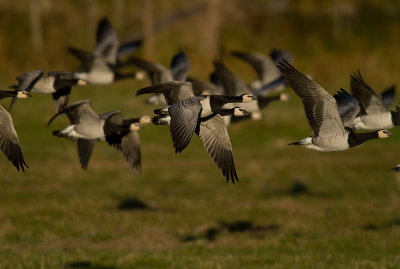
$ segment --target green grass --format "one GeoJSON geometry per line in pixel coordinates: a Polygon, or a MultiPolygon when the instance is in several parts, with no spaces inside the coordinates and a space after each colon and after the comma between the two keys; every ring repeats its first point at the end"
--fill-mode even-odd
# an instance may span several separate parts
{"type": "MultiPolygon", "coordinates": [[[[121,155],[103,142],[98,142],[86,172],[80,168],[74,143],[51,135],[51,131],[64,127],[68,120],[59,118],[48,129],[45,124],[55,110],[50,96],[36,94],[32,99],[18,101],[12,112],[25,157],[30,167],[25,173],[17,173],[2,154],[0,164],[0,268],[336,268],[398,268],[400,243],[400,176],[386,170],[400,161],[397,151],[399,130],[393,129],[394,137],[380,141],[371,141],[357,148],[337,153],[322,153],[286,145],[309,135],[310,131],[298,98],[291,93],[293,98],[288,103],[274,103],[264,110],[264,119],[258,122],[246,121],[229,127],[237,170],[240,180],[237,184],[227,184],[196,136],[183,154],[175,155],[167,127],[147,126],[141,132],[143,171],[139,176],[132,175],[121,155]],[[143,203],[144,208],[119,210],[119,205],[130,201],[132,205],[143,203]]],[[[151,112],[153,107],[145,105],[142,98],[134,98],[134,91],[147,83],[127,81],[110,86],[77,88],[73,90],[72,101],[91,98],[94,109],[99,112],[121,108],[125,114],[133,116],[151,112]]]]}

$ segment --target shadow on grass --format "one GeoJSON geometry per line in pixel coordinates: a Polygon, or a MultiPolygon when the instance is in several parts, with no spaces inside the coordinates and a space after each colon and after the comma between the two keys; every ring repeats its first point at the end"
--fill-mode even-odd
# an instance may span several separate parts
{"type": "Polygon", "coordinates": [[[310,189],[307,184],[306,184],[300,180],[296,179],[294,179],[290,185],[285,188],[281,189],[275,189],[271,188],[266,184],[264,187],[264,193],[265,197],[272,197],[291,196],[295,197],[300,196],[304,196],[320,198],[329,198],[336,197],[338,196],[334,193],[321,192],[317,192],[310,190],[310,189]]]}
{"type": "Polygon", "coordinates": [[[379,224],[370,223],[363,226],[361,227],[365,230],[370,231],[376,231],[391,228],[398,226],[400,226],[400,217],[399,217],[385,223],[379,224]]]}
{"type": "Polygon", "coordinates": [[[215,241],[217,236],[224,231],[230,233],[245,233],[243,232],[252,233],[261,233],[265,232],[278,230],[280,226],[276,224],[260,225],[254,225],[251,220],[239,220],[237,221],[229,222],[219,221],[219,225],[209,227],[205,231],[198,234],[189,234],[182,237],[179,239],[183,242],[188,242],[195,241],[199,239],[205,239],[211,241],[215,241]]]}
{"type": "Polygon", "coordinates": [[[134,211],[135,210],[153,210],[155,209],[144,202],[134,197],[132,198],[127,198],[123,200],[118,204],[117,209],[120,210],[134,211]]]}
{"type": "Polygon", "coordinates": [[[115,267],[96,265],[95,265],[90,262],[86,261],[73,261],[75,262],[71,262],[64,264],[64,269],[116,269],[115,267]]]}

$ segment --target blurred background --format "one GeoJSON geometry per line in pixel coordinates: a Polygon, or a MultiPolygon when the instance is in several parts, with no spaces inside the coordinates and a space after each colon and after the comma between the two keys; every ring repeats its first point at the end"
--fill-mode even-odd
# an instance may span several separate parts
{"type": "Polygon", "coordinates": [[[171,56],[179,50],[184,50],[189,56],[192,62],[192,74],[207,74],[211,69],[211,59],[216,56],[223,56],[231,50],[238,49],[268,53],[271,48],[285,49],[294,55],[298,65],[308,67],[309,72],[329,83],[337,69],[349,72],[358,68],[367,74],[374,73],[374,79],[381,81],[392,79],[399,73],[398,60],[400,3],[395,0],[380,1],[374,0],[335,0],[325,1],[263,0],[245,1],[237,0],[226,2],[219,0],[206,0],[182,1],[178,0],[160,1],[131,0],[99,1],[91,0],[79,1],[24,0],[18,1],[2,0],[0,4],[1,20],[0,33],[1,43],[0,50],[1,68],[1,80],[8,80],[21,72],[42,66],[48,69],[73,69],[76,65],[75,59],[66,52],[66,46],[71,45],[83,48],[93,48],[95,39],[95,31],[100,18],[107,17],[112,23],[122,41],[143,38],[145,42],[140,55],[147,59],[168,62],[171,56]]]}
{"type": "MultiPolygon", "coordinates": [[[[100,141],[96,146],[87,171],[80,169],[75,143],[52,136],[51,131],[65,127],[68,121],[59,117],[48,129],[45,124],[54,113],[54,104],[49,95],[35,94],[31,99],[19,101],[11,112],[25,158],[30,168],[24,173],[18,173],[1,153],[0,162],[0,268],[294,268],[368,268],[397,268],[399,263],[400,235],[400,176],[387,170],[400,162],[400,133],[397,127],[390,131],[396,135],[383,141],[370,141],[359,147],[340,153],[322,153],[286,145],[311,134],[300,100],[289,88],[291,101],[273,103],[264,110],[262,121],[242,121],[229,127],[237,171],[240,181],[233,185],[226,182],[195,136],[183,154],[175,155],[168,128],[149,126],[140,131],[143,167],[141,176],[132,175],[121,155],[100,141]]],[[[143,38],[143,47],[134,55],[169,66],[172,55],[182,50],[186,53],[191,63],[190,75],[207,80],[214,57],[221,57],[230,69],[247,82],[256,79],[256,74],[248,65],[229,55],[230,50],[254,51],[267,54],[274,48],[286,50],[293,55],[293,66],[312,77],[332,94],[340,88],[349,89],[349,74],[359,69],[368,84],[379,92],[393,84],[400,86],[400,2],[396,0],[303,0],[201,0],[158,0],[69,0],[0,0],[0,87],[4,89],[16,82],[15,77],[24,72],[41,67],[47,71],[60,70],[76,70],[79,62],[65,50],[68,45],[90,51],[94,46],[97,24],[102,17],[108,18],[122,42],[143,38]]],[[[119,109],[127,116],[152,115],[155,107],[145,104],[145,97],[134,97],[135,91],[151,84],[147,79],[143,81],[127,80],[110,85],[73,88],[70,102],[90,98],[94,110],[99,113],[119,109]]],[[[2,105],[7,108],[9,103],[5,99],[2,105]]]]}

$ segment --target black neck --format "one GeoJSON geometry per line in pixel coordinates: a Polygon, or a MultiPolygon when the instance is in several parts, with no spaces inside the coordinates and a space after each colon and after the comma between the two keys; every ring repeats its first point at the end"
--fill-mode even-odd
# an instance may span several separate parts
{"type": "Polygon", "coordinates": [[[242,102],[243,100],[241,96],[232,96],[214,95],[210,95],[210,102],[211,110],[214,112],[218,111],[222,106],[228,103],[231,103],[242,102]]]}
{"type": "Polygon", "coordinates": [[[113,80],[119,80],[127,78],[133,78],[137,75],[134,73],[124,73],[116,72],[115,75],[115,79],[113,80]]]}
{"type": "Polygon", "coordinates": [[[217,111],[217,115],[218,114],[222,116],[226,116],[235,114],[234,113],[234,108],[230,109],[220,109],[217,111]]]}
{"type": "Polygon", "coordinates": [[[390,111],[391,113],[391,118],[393,125],[397,126],[398,125],[400,124],[400,113],[395,111],[390,111]]]}
{"type": "Polygon", "coordinates": [[[16,97],[18,93],[18,91],[0,91],[0,99],[2,99],[8,97],[16,97]]]}
{"type": "Polygon", "coordinates": [[[368,140],[380,138],[378,136],[378,132],[376,131],[373,132],[363,133],[358,133],[350,132],[348,137],[348,141],[349,147],[353,147],[361,144],[368,140]]]}
{"type": "Polygon", "coordinates": [[[280,95],[276,95],[278,96],[266,97],[258,97],[258,104],[260,109],[261,109],[267,106],[270,102],[275,101],[281,100],[280,99],[280,95]]]}

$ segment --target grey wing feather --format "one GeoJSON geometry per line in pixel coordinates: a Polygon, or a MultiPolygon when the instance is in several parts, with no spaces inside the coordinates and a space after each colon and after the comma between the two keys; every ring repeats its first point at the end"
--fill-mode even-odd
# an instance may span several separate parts
{"type": "Polygon", "coordinates": [[[93,111],[93,110],[90,106],[90,100],[83,100],[74,103],[68,106],[61,110],[52,117],[49,121],[47,125],[50,125],[53,120],[58,116],[64,113],[66,113],[72,125],[73,124],[77,124],[84,121],[89,122],[97,121],[101,120],[97,113],[93,111]]]}
{"type": "Polygon", "coordinates": [[[224,93],[223,92],[222,88],[219,87],[211,82],[210,82],[203,80],[198,79],[193,77],[189,77],[188,76],[187,81],[192,83],[194,93],[196,96],[201,94],[202,92],[207,91],[212,95],[221,95],[224,93]]]}
{"type": "Polygon", "coordinates": [[[264,84],[269,83],[276,79],[280,77],[280,73],[275,64],[273,60],[269,57],[265,55],[259,53],[253,52],[247,52],[233,51],[231,54],[247,62],[252,65],[263,85],[264,84]]]}
{"type": "Polygon", "coordinates": [[[365,83],[359,71],[351,75],[350,83],[352,95],[359,101],[362,115],[369,114],[375,114],[389,111],[384,105],[382,101],[382,97],[376,93],[373,89],[369,87],[369,85],[365,83]]]}
{"type": "Polygon", "coordinates": [[[122,137],[121,144],[121,150],[124,157],[129,166],[131,171],[135,174],[140,174],[141,170],[141,157],[140,140],[139,135],[137,131],[132,131],[122,137]]]}
{"type": "Polygon", "coordinates": [[[174,81],[186,81],[187,75],[189,71],[190,67],[189,59],[187,57],[185,53],[182,51],[175,55],[174,56],[171,62],[171,73],[174,81]]]}
{"type": "Polygon", "coordinates": [[[96,56],[104,58],[108,64],[116,65],[119,43],[117,34],[108,20],[104,18],[99,22],[96,37],[97,43],[93,53],[96,56]]]}
{"type": "Polygon", "coordinates": [[[198,134],[204,145],[208,153],[213,160],[221,171],[223,175],[227,181],[231,180],[233,184],[238,179],[234,163],[231,144],[223,118],[219,115],[217,115],[212,118],[206,121],[200,122],[199,132],[198,134]]]}
{"type": "Polygon", "coordinates": [[[0,148],[7,158],[17,169],[17,170],[22,169],[24,172],[24,166],[28,167],[23,157],[18,138],[17,134],[14,128],[12,119],[9,113],[1,106],[0,107],[0,148]]]}
{"type": "Polygon", "coordinates": [[[30,91],[34,85],[35,82],[44,74],[44,70],[40,68],[40,69],[33,70],[20,75],[18,77],[17,76],[18,84],[15,89],[15,90],[20,91],[24,90],[26,91],[30,91]]]}
{"type": "Polygon", "coordinates": [[[352,129],[354,124],[354,120],[360,111],[361,109],[358,100],[354,97],[352,96],[343,89],[339,90],[334,96],[335,100],[336,100],[339,114],[344,126],[352,129]]]}
{"type": "Polygon", "coordinates": [[[94,56],[92,52],[87,51],[79,49],[72,47],[67,47],[68,52],[70,53],[81,61],[82,67],[83,70],[88,72],[89,71],[91,70],[93,61],[94,61],[94,56]]]}
{"type": "Polygon", "coordinates": [[[171,70],[164,66],[158,63],[151,62],[146,60],[135,57],[130,57],[127,63],[131,63],[142,69],[147,72],[153,85],[159,84],[160,83],[169,81],[173,81],[174,79],[172,75],[171,70]]]}
{"type": "Polygon", "coordinates": [[[171,134],[176,154],[184,150],[189,143],[197,126],[198,121],[201,111],[202,107],[200,103],[198,98],[194,97],[182,100],[177,103],[173,105],[169,106],[169,113],[171,118],[170,129],[171,134]]]}
{"type": "Polygon", "coordinates": [[[119,110],[115,110],[117,111],[112,111],[103,113],[99,115],[101,119],[109,119],[113,116],[119,114],[120,114],[121,120],[122,118],[122,112],[119,110]]]}
{"type": "Polygon", "coordinates": [[[329,135],[337,133],[345,133],[344,127],[339,115],[337,107],[336,100],[317,83],[311,80],[297,70],[286,61],[284,60],[277,65],[283,75],[287,80],[289,84],[302,101],[307,119],[312,130],[314,136],[320,136],[329,135]]]}
{"type": "Polygon", "coordinates": [[[96,140],[92,139],[78,139],[77,141],[78,153],[81,166],[83,169],[87,169],[89,161],[95,146],[96,142],[96,140]]]}
{"type": "Polygon", "coordinates": [[[233,96],[244,94],[250,92],[245,82],[241,79],[225,66],[225,64],[221,61],[217,59],[216,58],[213,62],[216,73],[221,82],[226,93],[226,95],[230,95],[233,96]]]}
{"type": "Polygon", "coordinates": [[[383,92],[382,91],[381,98],[382,96],[382,101],[385,107],[389,109],[393,104],[395,101],[395,95],[396,87],[397,86],[393,85],[392,86],[388,88],[383,92]]]}
{"type": "Polygon", "coordinates": [[[171,82],[166,82],[151,86],[138,90],[136,94],[138,96],[143,94],[156,93],[162,93],[166,100],[168,105],[174,104],[181,100],[195,96],[193,92],[193,88],[191,83],[189,82],[169,81],[171,82]]]}

